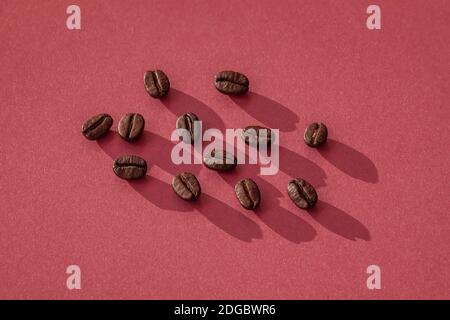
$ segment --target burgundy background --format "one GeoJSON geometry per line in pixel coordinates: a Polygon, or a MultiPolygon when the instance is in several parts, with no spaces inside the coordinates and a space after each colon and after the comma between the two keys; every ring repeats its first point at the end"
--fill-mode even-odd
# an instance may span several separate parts
{"type": "Polygon", "coordinates": [[[287,299],[316,298],[449,298],[449,128],[449,1],[405,1],[286,1],[97,1],[76,0],[82,12],[82,31],[68,31],[65,24],[68,1],[29,1],[3,0],[0,4],[1,111],[0,162],[0,298],[248,298],[287,299]],[[257,176],[258,167],[246,166],[229,175],[219,175],[200,166],[175,166],[170,163],[170,136],[177,115],[189,111],[196,112],[208,127],[237,128],[255,123],[281,129],[281,172],[275,176],[257,176]],[[81,124],[94,113],[109,112],[115,119],[114,131],[122,113],[141,112],[147,120],[146,134],[137,144],[129,145],[112,133],[97,143],[85,140],[80,133],[81,124]],[[111,169],[112,157],[129,152],[144,155],[151,167],[146,180],[130,184],[116,178],[111,169]],[[287,181],[293,176],[305,177],[317,187],[321,203],[310,214],[296,208],[285,194],[287,181]],[[215,73],[223,69],[235,69],[247,74],[251,81],[251,94],[234,99],[216,92],[211,82],[215,73]],[[185,169],[197,173],[204,192],[197,204],[182,203],[169,187],[172,175],[185,169]],[[233,185],[240,177],[252,177],[260,184],[263,200],[257,215],[242,209],[234,197],[233,185]],[[164,101],[150,99],[143,88],[143,71],[160,67],[169,75],[173,89],[164,101]],[[324,150],[309,149],[301,140],[305,126],[312,121],[323,121],[330,128],[330,141],[324,150]],[[382,30],[372,32],[366,28],[366,7],[377,3],[382,8],[382,30]],[[82,271],[82,291],[70,291],[65,287],[67,265],[78,264],[82,271]],[[366,268],[373,263],[382,267],[382,291],[366,289],[366,268]]]}

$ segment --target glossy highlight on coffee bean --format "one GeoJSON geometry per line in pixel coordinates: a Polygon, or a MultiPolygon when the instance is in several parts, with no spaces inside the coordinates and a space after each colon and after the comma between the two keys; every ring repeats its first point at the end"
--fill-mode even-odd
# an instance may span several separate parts
{"type": "Polygon", "coordinates": [[[300,178],[292,179],[288,184],[287,191],[290,198],[299,208],[304,209],[309,209],[315,206],[318,200],[317,192],[311,184],[305,180],[300,178]]]}
{"type": "Polygon", "coordinates": [[[222,71],[216,74],[214,83],[217,90],[225,94],[234,95],[241,95],[246,93],[249,89],[249,82],[248,78],[244,75],[238,72],[232,71],[222,71]]]}
{"type": "Polygon", "coordinates": [[[144,77],[144,85],[146,90],[152,98],[161,98],[167,95],[170,89],[170,84],[169,80],[167,76],[163,71],[159,70],[155,70],[153,71],[149,71],[145,72],[144,77]]]}
{"type": "Polygon", "coordinates": [[[192,145],[195,141],[201,137],[200,127],[198,125],[197,130],[195,130],[194,123],[198,121],[199,121],[199,119],[196,114],[192,113],[186,113],[177,118],[176,127],[178,129],[184,129],[188,131],[190,135],[189,139],[184,139],[184,141],[189,140],[192,145]]]}
{"type": "Polygon", "coordinates": [[[259,189],[257,185],[253,180],[249,179],[241,179],[235,186],[235,193],[237,198],[240,203],[245,209],[252,210],[256,209],[260,205],[261,197],[259,189]]]}
{"type": "Polygon", "coordinates": [[[200,184],[194,174],[188,172],[184,172],[175,176],[172,181],[172,187],[175,192],[178,196],[184,200],[189,201],[194,201],[198,199],[201,193],[201,189],[200,184]]]}
{"type": "Polygon", "coordinates": [[[204,164],[207,168],[218,171],[229,171],[233,169],[237,166],[237,159],[231,154],[223,150],[214,149],[210,154],[206,154],[203,159],[204,164]]]}
{"type": "Polygon", "coordinates": [[[90,140],[96,140],[108,132],[111,127],[113,123],[113,120],[111,116],[105,113],[103,113],[94,116],[87,120],[82,126],[82,133],[84,137],[90,140]]]}
{"type": "Polygon", "coordinates": [[[129,113],[124,115],[120,121],[118,127],[118,132],[121,137],[127,141],[133,141],[140,137],[145,127],[145,122],[144,118],[141,114],[137,113],[129,113]]]}
{"type": "Polygon", "coordinates": [[[328,130],[326,126],[322,123],[311,123],[306,129],[304,135],[304,140],[307,145],[313,147],[318,147],[322,145],[326,142],[328,134],[328,130]]]}
{"type": "Polygon", "coordinates": [[[116,175],[121,178],[127,180],[132,180],[141,178],[145,176],[147,171],[147,165],[146,161],[142,158],[138,156],[132,155],[128,155],[126,156],[122,156],[114,160],[113,165],[113,170],[116,175]]]}

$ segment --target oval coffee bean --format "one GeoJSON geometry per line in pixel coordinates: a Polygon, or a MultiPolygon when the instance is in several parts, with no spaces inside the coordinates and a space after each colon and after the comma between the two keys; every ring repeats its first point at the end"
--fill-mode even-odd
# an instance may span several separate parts
{"type": "Polygon", "coordinates": [[[133,155],[123,156],[118,158],[114,160],[113,166],[113,170],[115,174],[119,177],[123,179],[130,180],[137,179],[142,177],[146,175],[147,169],[147,164],[145,160],[137,156],[133,155]]]}
{"type": "Polygon", "coordinates": [[[244,208],[249,210],[253,210],[257,208],[260,202],[260,198],[261,198],[259,189],[257,185],[253,180],[249,179],[243,179],[238,182],[235,187],[235,192],[236,196],[240,203],[244,208]]]}
{"type": "Polygon", "coordinates": [[[118,132],[120,136],[124,139],[128,141],[132,141],[137,139],[142,133],[144,129],[145,125],[145,121],[142,115],[137,113],[129,113],[124,115],[120,121],[118,127],[118,132]]]}
{"type": "Polygon", "coordinates": [[[318,147],[322,145],[326,142],[328,133],[327,127],[322,123],[311,123],[306,129],[304,135],[304,140],[306,144],[312,147],[318,147]]]}
{"type": "Polygon", "coordinates": [[[297,178],[290,181],[288,185],[287,191],[290,198],[299,208],[304,209],[308,209],[313,207],[317,203],[318,197],[316,191],[313,186],[304,179],[297,178]]]}
{"type": "Polygon", "coordinates": [[[87,139],[91,140],[95,140],[99,138],[108,132],[113,123],[113,120],[111,116],[105,113],[103,113],[92,117],[88,120],[82,125],[82,133],[87,139]]]}
{"type": "Polygon", "coordinates": [[[220,71],[215,77],[215,86],[217,90],[223,93],[227,94],[238,95],[243,94],[247,92],[249,88],[249,82],[248,78],[244,75],[240,73],[233,71],[220,71]]]}
{"type": "Polygon", "coordinates": [[[201,132],[199,132],[200,127],[194,128],[194,122],[199,121],[199,118],[193,113],[187,113],[182,115],[177,119],[176,124],[176,128],[179,129],[183,129],[187,130],[190,134],[190,137],[185,137],[188,138],[183,140],[186,141],[190,140],[191,145],[195,143],[193,142],[200,138],[200,136],[201,132]]]}
{"type": "Polygon", "coordinates": [[[192,201],[198,199],[201,193],[201,188],[199,183],[197,179],[193,174],[188,172],[184,172],[174,177],[172,181],[172,185],[173,189],[177,195],[181,198],[185,200],[192,201]]]}
{"type": "Polygon", "coordinates": [[[257,147],[270,148],[272,139],[272,134],[271,129],[255,125],[248,126],[242,130],[242,139],[248,144],[252,146],[257,147]]]}
{"type": "Polygon", "coordinates": [[[155,70],[153,71],[149,71],[145,72],[144,77],[144,83],[146,91],[154,98],[161,98],[168,94],[170,88],[170,84],[169,80],[167,76],[163,71],[159,70],[155,70]]]}
{"type": "Polygon", "coordinates": [[[204,163],[204,164],[207,168],[219,171],[227,171],[231,170],[236,167],[237,164],[237,160],[234,156],[229,153],[222,150],[213,150],[210,155],[205,155],[203,159],[204,163]]]}

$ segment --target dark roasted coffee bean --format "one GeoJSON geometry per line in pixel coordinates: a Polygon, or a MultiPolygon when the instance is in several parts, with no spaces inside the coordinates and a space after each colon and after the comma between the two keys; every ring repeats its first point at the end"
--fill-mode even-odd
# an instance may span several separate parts
{"type": "Polygon", "coordinates": [[[226,94],[238,95],[243,94],[247,92],[249,88],[249,82],[248,78],[244,75],[240,73],[233,71],[220,71],[215,77],[215,86],[217,89],[219,91],[226,94]]]}
{"type": "Polygon", "coordinates": [[[272,133],[270,129],[260,126],[255,125],[251,126],[248,126],[242,130],[242,139],[248,144],[255,147],[270,148],[272,139],[272,133]]]}
{"type": "Polygon", "coordinates": [[[288,184],[287,191],[290,198],[299,208],[304,209],[308,209],[313,207],[316,203],[318,199],[317,193],[313,186],[304,179],[297,178],[292,180],[288,184]]]}
{"type": "Polygon", "coordinates": [[[137,156],[133,155],[123,156],[118,158],[114,160],[113,166],[113,170],[115,174],[119,177],[123,179],[130,180],[137,179],[142,177],[146,175],[147,169],[147,164],[145,160],[137,156]]]}
{"type": "Polygon", "coordinates": [[[144,83],[146,91],[154,98],[161,98],[165,96],[169,91],[170,87],[170,83],[168,78],[164,72],[160,70],[156,70],[154,71],[149,71],[145,72],[144,77],[144,83]]]}
{"type": "Polygon", "coordinates": [[[199,125],[196,129],[194,126],[194,122],[199,121],[199,118],[193,113],[186,113],[179,117],[176,122],[176,128],[179,129],[184,129],[188,131],[190,135],[190,136],[183,140],[186,141],[190,141],[193,145],[194,141],[195,141],[199,139],[201,134],[199,125]]]}
{"type": "Polygon", "coordinates": [[[235,186],[235,192],[236,196],[240,203],[243,207],[249,210],[253,210],[257,208],[260,202],[261,197],[259,189],[257,185],[253,180],[249,179],[243,179],[238,182],[235,186]]]}
{"type": "Polygon", "coordinates": [[[306,129],[304,135],[304,140],[306,144],[312,147],[318,147],[322,145],[326,142],[328,133],[327,127],[322,123],[311,123],[306,129]]]}
{"type": "Polygon", "coordinates": [[[91,140],[95,140],[99,138],[108,132],[113,123],[113,119],[110,115],[103,113],[92,117],[88,120],[82,125],[82,133],[87,139],[91,140]]]}
{"type": "Polygon", "coordinates": [[[128,141],[132,141],[137,139],[142,133],[144,129],[145,125],[145,121],[142,115],[137,113],[129,113],[124,115],[120,121],[118,127],[118,132],[120,136],[124,139],[128,141]]]}
{"type": "Polygon", "coordinates": [[[201,193],[201,188],[199,183],[197,179],[193,174],[188,172],[184,172],[175,176],[172,181],[172,185],[173,189],[178,196],[185,200],[192,201],[198,199],[201,193]]]}
{"type": "Polygon", "coordinates": [[[232,155],[229,153],[222,150],[213,150],[210,155],[205,155],[203,160],[204,164],[207,168],[219,171],[227,171],[231,170],[236,167],[237,163],[237,159],[232,155]]]}

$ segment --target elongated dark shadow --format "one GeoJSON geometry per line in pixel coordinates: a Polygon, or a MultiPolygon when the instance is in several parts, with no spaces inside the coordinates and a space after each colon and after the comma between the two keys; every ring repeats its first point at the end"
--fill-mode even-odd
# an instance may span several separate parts
{"type": "Polygon", "coordinates": [[[242,96],[230,96],[233,101],[238,105],[247,113],[254,118],[259,121],[267,127],[274,129],[279,129],[280,131],[287,132],[294,131],[299,120],[298,115],[286,107],[277,102],[266,97],[253,92],[249,92],[242,96]]]}
{"type": "Polygon", "coordinates": [[[271,184],[258,176],[259,171],[259,167],[254,165],[243,167],[238,165],[235,171],[224,173],[217,173],[229,186],[230,192],[234,192],[234,186],[240,179],[247,178],[253,179],[257,184],[261,193],[261,200],[260,207],[254,213],[260,218],[262,222],[279,235],[285,239],[293,243],[298,244],[311,241],[315,238],[317,233],[311,225],[297,215],[280,206],[280,198],[284,197],[283,193],[271,184]]]}
{"type": "Polygon", "coordinates": [[[148,175],[143,179],[129,182],[129,185],[136,191],[144,198],[152,203],[159,208],[165,210],[171,210],[179,212],[192,212],[196,209],[192,202],[182,201],[178,197],[173,191],[171,185],[153,176],[148,175]]]}
{"type": "Polygon", "coordinates": [[[369,230],[359,221],[347,213],[323,201],[318,201],[317,206],[308,211],[317,222],[330,231],[349,240],[354,240],[361,239],[369,242],[371,238],[369,230]]]}
{"type": "MultiPolygon", "coordinates": [[[[276,102],[253,92],[250,92],[241,97],[231,97],[235,102],[250,113],[256,112],[255,118],[261,121],[265,119],[272,123],[265,123],[268,127],[275,128],[280,128],[281,131],[290,131],[295,130],[298,120],[298,116],[287,108],[276,102]],[[257,117],[263,117],[262,120],[257,117]],[[259,115],[260,113],[265,115],[259,115]]],[[[211,108],[202,102],[191,96],[176,89],[171,88],[169,95],[161,100],[170,112],[178,116],[187,112],[195,112],[204,123],[204,130],[208,128],[216,128],[225,133],[225,124],[219,115],[211,108]]],[[[323,169],[310,160],[284,147],[280,146],[279,150],[280,156],[280,171],[284,172],[292,177],[301,177],[309,181],[316,187],[321,187],[326,185],[326,175],[323,169]]],[[[170,150],[163,149],[163,154],[170,154],[170,150]]],[[[203,142],[203,146],[207,145],[210,142],[203,142]]],[[[158,144],[162,146],[166,146],[162,143],[158,144]]],[[[171,149],[173,145],[169,145],[171,149]]]]}
{"type": "Polygon", "coordinates": [[[279,150],[280,158],[280,171],[284,172],[289,176],[293,178],[299,177],[304,179],[311,183],[315,188],[326,186],[326,174],[324,170],[319,166],[310,160],[284,147],[280,146],[279,150]]]}
{"type": "Polygon", "coordinates": [[[159,135],[149,131],[144,131],[141,137],[136,141],[131,143],[124,141],[115,131],[111,131],[106,136],[98,140],[98,145],[109,155],[114,159],[123,155],[136,155],[140,156],[146,160],[149,166],[157,166],[173,175],[177,174],[184,171],[189,171],[197,175],[201,168],[199,165],[191,165],[185,164],[175,165],[171,158],[171,153],[175,143],[159,135]]]}
{"type": "MultiPolygon", "coordinates": [[[[324,170],[314,162],[301,155],[296,153],[293,151],[282,146],[278,146],[279,160],[279,170],[292,178],[296,178],[298,177],[306,180],[311,183],[314,187],[318,188],[326,186],[326,174],[324,170]]],[[[251,174],[256,175],[260,174],[260,164],[249,164],[250,157],[250,153],[249,153],[251,146],[245,145],[245,157],[246,164],[238,164],[239,170],[244,170],[251,174]]],[[[277,150],[273,146],[270,159],[274,161],[275,157],[271,155],[277,150]]],[[[229,146],[223,141],[219,140],[219,142],[229,146]]],[[[237,148],[235,146],[234,151],[236,155],[237,148]]],[[[233,148],[229,149],[233,151],[233,148]]]]}
{"type": "Polygon", "coordinates": [[[345,144],[331,139],[328,139],[327,143],[318,150],[322,156],[337,168],[346,174],[356,179],[371,183],[378,183],[378,171],[375,165],[367,156],[345,144]]]}
{"type": "Polygon", "coordinates": [[[207,194],[202,194],[200,198],[197,201],[196,208],[204,217],[230,235],[243,241],[249,242],[253,239],[262,239],[262,232],[259,226],[254,222],[243,214],[233,208],[211,196],[207,194]]]}
{"type": "MultiPolygon", "coordinates": [[[[238,211],[221,201],[207,194],[203,193],[196,202],[188,202],[184,201],[177,196],[172,189],[171,185],[152,176],[148,175],[143,179],[129,182],[129,185],[145,199],[161,209],[182,212],[190,212],[197,211],[201,214],[209,221],[228,234],[242,241],[250,242],[254,239],[262,239],[262,232],[259,226],[253,221],[238,211]]],[[[121,155],[129,154],[133,154],[141,156],[147,160],[149,168],[155,164],[164,170],[174,175],[184,171],[196,173],[201,169],[201,165],[182,165],[178,166],[173,163],[170,157],[170,153],[173,146],[172,142],[156,134],[146,131],[142,137],[134,143],[130,144],[120,138],[117,133],[112,131],[97,142],[100,147],[107,155],[113,159],[121,155]]],[[[118,183],[125,182],[118,179],[118,183]]]]}
{"type": "Polygon", "coordinates": [[[283,196],[278,190],[269,183],[262,179],[256,178],[257,183],[261,191],[265,196],[263,201],[261,202],[261,206],[258,214],[259,218],[270,228],[284,238],[289,241],[297,244],[311,241],[316,237],[317,233],[313,227],[298,215],[291,212],[280,205],[280,200],[283,196]]]}
{"type": "Polygon", "coordinates": [[[169,95],[160,101],[167,107],[167,109],[177,117],[185,113],[192,112],[196,114],[203,123],[203,130],[210,128],[215,128],[225,132],[225,124],[221,118],[213,109],[197,99],[185,93],[174,88],[171,88],[169,95]]]}

